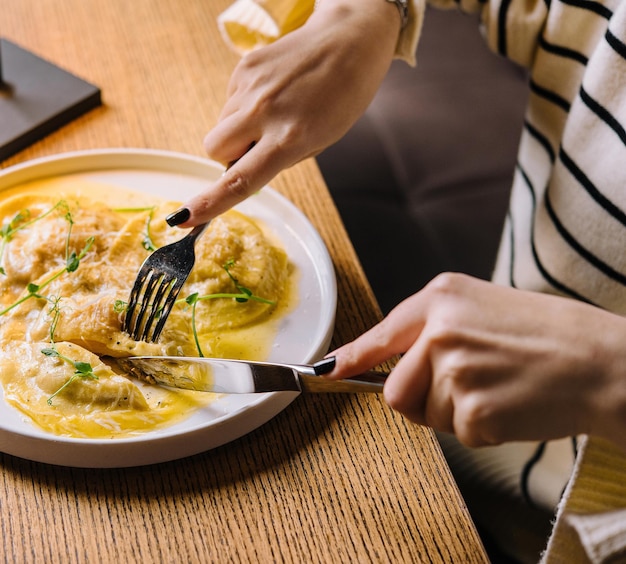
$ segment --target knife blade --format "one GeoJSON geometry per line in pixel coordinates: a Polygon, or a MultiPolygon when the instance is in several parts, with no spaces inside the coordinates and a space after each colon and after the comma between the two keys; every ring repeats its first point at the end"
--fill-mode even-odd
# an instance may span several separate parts
{"type": "Polygon", "coordinates": [[[293,364],[235,360],[200,357],[154,356],[138,356],[115,359],[120,367],[141,380],[169,387],[207,392],[234,394],[285,391],[322,393],[326,392],[335,393],[358,392],[381,393],[387,375],[380,372],[368,372],[353,378],[341,380],[329,380],[321,376],[331,371],[335,364],[335,357],[327,358],[313,364],[293,364]]]}

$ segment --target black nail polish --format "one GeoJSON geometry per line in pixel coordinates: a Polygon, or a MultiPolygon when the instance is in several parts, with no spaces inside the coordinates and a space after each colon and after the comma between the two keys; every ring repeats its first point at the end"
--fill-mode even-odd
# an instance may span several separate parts
{"type": "Polygon", "coordinates": [[[330,372],[334,369],[336,364],[336,360],[334,356],[330,357],[327,357],[321,360],[314,363],[313,366],[315,374],[319,376],[326,374],[330,372]]]}
{"type": "Polygon", "coordinates": [[[168,225],[172,227],[177,226],[187,221],[190,217],[190,213],[189,209],[185,208],[181,208],[169,215],[165,218],[168,225]]]}

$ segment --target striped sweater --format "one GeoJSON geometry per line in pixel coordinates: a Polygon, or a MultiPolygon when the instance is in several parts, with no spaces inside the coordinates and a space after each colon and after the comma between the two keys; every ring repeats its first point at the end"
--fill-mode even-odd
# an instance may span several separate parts
{"type": "Polygon", "coordinates": [[[527,8],[526,3],[513,1],[487,6],[486,31],[491,48],[530,68],[530,98],[521,138],[510,208],[503,236],[494,281],[522,288],[558,294],[582,300],[617,313],[626,312],[626,3],[609,1],[605,4],[590,1],[537,3],[527,8]]]}
{"type": "MultiPolygon", "coordinates": [[[[626,314],[626,0],[428,0],[434,6],[481,14],[484,37],[493,51],[529,69],[530,98],[522,132],[510,203],[493,280],[499,284],[570,297],[621,314],[626,314]]],[[[572,477],[559,504],[554,530],[542,559],[546,562],[603,562],[619,554],[626,560],[626,453],[601,439],[582,437],[572,477]]],[[[219,24],[226,40],[241,53],[272,41],[304,23],[314,8],[315,0],[237,0],[220,18],[219,24]]],[[[399,38],[396,55],[412,65],[424,15],[426,0],[411,0],[410,20],[399,38]]]]}
{"type": "MultiPolygon", "coordinates": [[[[531,2],[520,0],[496,0],[486,3],[461,0],[461,9],[481,12],[486,39],[491,49],[529,69],[530,96],[521,137],[510,203],[493,280],[497,283],[571,297],[620,314],[626,314],[626,2],[619,0],[550,0],[531,2]]],[[[602,562],[626,550],[626,457],[623,452],[602,440],[584,438],[573,474],[559,507],[556,524],[544,556],[546,562],[602,562]]]]}

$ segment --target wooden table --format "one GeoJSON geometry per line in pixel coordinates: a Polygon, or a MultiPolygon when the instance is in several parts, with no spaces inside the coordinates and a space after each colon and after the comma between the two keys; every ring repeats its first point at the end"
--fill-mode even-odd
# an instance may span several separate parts
{"type": "MultiPolygon", "coordinates": [[[[349,562],[485,562],[484,549],[431,431],[407,423],[385,405],[381,397],[309,395],[298,398],[291,406],[259,429],[228,445],[183,460],[139,468],[92,470],[50,466],[0,454],[0,528],[5,562],[349,562]]],[[[202,138],[215,122],[224,100],[227,80],[238,58],[221,42],[215,19],[231,0],[0,0],[0,35],[101,87],[105,104],[1,164],[3,168],[32,158],[76,150],[118,147],[157,148],[203,156],[202,138]]],[[[334,346],[350,340],[380,319],[380,312],[314,161],[308,161],[281,174],[271,184],[301,208],[320,232],[331,253],[337,271],[339,300],[334,346]]]]}

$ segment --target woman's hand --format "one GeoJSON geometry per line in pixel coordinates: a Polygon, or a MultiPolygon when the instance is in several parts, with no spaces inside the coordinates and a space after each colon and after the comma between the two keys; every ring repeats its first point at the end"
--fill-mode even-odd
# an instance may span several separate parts
{"type": "Polygon", "coordinates": [[[324,0],[304,26],[268,46],[246,55],[235,69],[230,82],[227,101],[216,126],[205,138],[205,147],[209,157],[225,164],[237,161],[217,182],[204,192],[187,203],[189,219],[179,225],[187,227],[203,222],[221,213],[260,189],[282,170],[308,157],[314,156],[344,135],[368,106],[385,75],[392,59],[400,28],[400,19],[394,5],[378,0],[324,0]]]}
{"type": "Polygon", "coordinates": [[[583,433],[598,434],[626,447],[626,319],[574,300],[502,287],[459,274],[445,274],[438,277],[421,291],[400,304],[379,324],[357,339],[334,352],[337,359],[336,369],[328,377],[342,378],[358,374],[398,354],[405,353],[390,375],[384,389],[384,397],[388,404],[415,422],[453,433],[468,446],[490,445],[517,440],[544,440],[583,433]]]}

